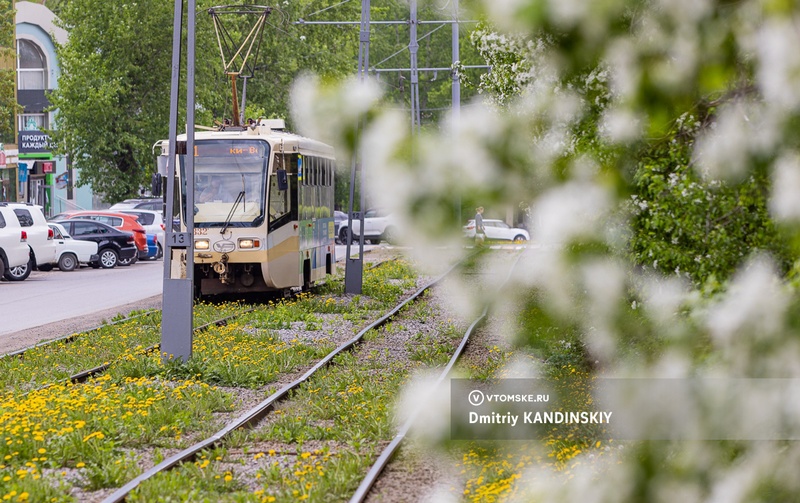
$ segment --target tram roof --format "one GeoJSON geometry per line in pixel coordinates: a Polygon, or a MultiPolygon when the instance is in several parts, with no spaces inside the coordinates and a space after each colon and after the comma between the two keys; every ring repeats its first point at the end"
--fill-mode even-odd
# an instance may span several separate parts
{"type": "MultiPolygon", "coordinates": [[[[266,125],[260,125],[253,128],[244,128],[240,130],[229,129],[218,131],[211,131],[203,130],[195,131],[195,140],[218,139],[262,139],[268,141],[273,147],[273,151],[281,152],[280,144],[283,151],[288,153],[297,152],[298,149],[305,153],[313,153],[334,157],[334,149],[328,144],[281,129],[274,129],[266,125]]],[[[186,141],[187,135],[179,134],[176,141],[186,141]]]]}

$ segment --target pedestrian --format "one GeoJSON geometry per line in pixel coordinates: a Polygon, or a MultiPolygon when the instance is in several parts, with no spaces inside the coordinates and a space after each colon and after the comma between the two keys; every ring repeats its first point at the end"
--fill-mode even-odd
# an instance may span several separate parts
{"type": "Polygon", "coordinates": [[[482,216],[484,209],[481,205],[480,207],[476,208],[475,223],[475,242],[477,246],[482,246],[485,239],[485,229],[482,216]]]}

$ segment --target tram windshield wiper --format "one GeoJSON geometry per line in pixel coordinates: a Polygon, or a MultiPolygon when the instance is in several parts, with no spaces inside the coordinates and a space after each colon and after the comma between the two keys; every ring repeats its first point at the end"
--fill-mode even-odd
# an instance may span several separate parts
{"type": "Polygon", "coordinates": [[[239,193],[228,215],[220,232],[223,235],[227,229],[230,225],[234,213],[238,206],[244,198],[245,194],[245,190],[239,191],[239,193]]]}

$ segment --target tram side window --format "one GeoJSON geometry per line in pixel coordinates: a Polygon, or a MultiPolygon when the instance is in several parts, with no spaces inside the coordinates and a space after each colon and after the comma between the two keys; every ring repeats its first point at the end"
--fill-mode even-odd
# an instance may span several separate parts
{"type": "MultiPolygon", "coordinates": [[[[277,176],[273,174],[270,178],[269,183],[269,218],[271,223],[287,215],[291,212],[291,206],[292,190],[279,190],[277,176]]],[[[283,169],[287,169],[287,174],[291,174],[291,163],[289,155],[280,154],[276,154],[274,162],[274,170],[283,169]]],[[[296,163],[295,165],[295,174],[296,172],[296,163]]]]}

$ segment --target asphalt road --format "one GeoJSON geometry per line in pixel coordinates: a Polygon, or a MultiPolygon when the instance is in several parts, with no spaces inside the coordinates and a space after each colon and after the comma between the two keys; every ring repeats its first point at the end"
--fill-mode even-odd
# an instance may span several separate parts
{"type": "Polygon", "coordinates": [[[58,269],[48,272],[33,271],[26,281],[18,282],[0,281],[0,336],[22,330],[70,318],[91,314],[161,294],[163,281],[163,261],[143,261],[127,267],[117,267],[113,269],[93,269],[86,266],[71,272],[62,272],[58,269]]]}
{"type": "MultiPolygon", "coordinates": [[[[161,295],[163,284],[163,261],[140,261],[131,266],[108,269],[93,269],[86,266],[71,272],[62,272],[57,269],[49,272],[34,271],[29,278],[21,282],[0,281],[0,336],[69,319],[97,313],[161,295]]],[[[336,246],[337,260],[344,261],[346,246],[336,246]]],[[[358,253],[358,245],[350,247],[353,254],[358,253]]],[[[365,252],[377,246],[365,245],[365,252]]]]}

